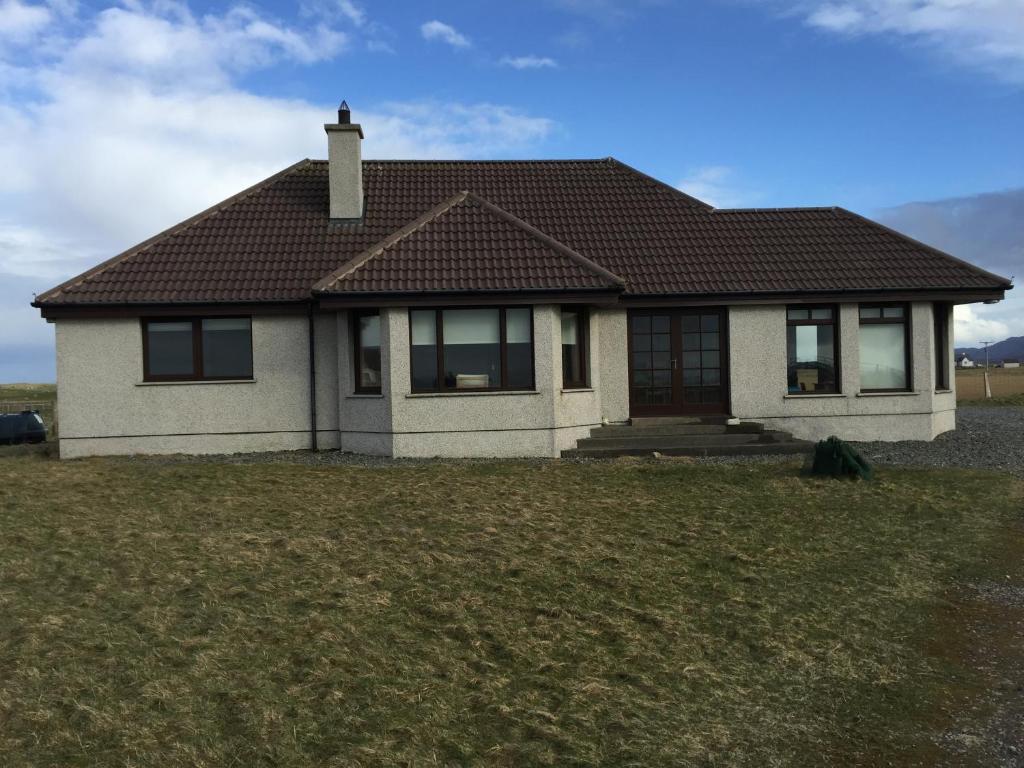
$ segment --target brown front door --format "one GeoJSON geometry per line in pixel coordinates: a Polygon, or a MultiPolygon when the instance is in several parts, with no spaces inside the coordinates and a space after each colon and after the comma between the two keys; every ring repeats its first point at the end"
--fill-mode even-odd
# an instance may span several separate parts
{"type": "Polygon", "coordinates": [[[630,310],[629,317],[630,411],[632,416],[715,413],[728,413],[728,400],[724,309],[630,310]]]}

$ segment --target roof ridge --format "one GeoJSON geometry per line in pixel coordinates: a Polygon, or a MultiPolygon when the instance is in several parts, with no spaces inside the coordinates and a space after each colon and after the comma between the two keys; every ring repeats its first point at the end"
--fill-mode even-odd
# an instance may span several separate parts
{"type": "MultiPolygon", "coordinates": [[[[614,158],[548,158],[526,159],[522,158],[506,159],[449,159],[441,158],[435,159],[413,158],[385,158],[381,159],[365,158],[361,162],[368,164],[452,164],[470,165],[529,164],[608,164],[614,158]]],[[[312,159],[308,162],[315,164],[328,164],[328,159],[312,159]]]]}
{"type": "Polygon", "coordinates": [[[261,191],[272,183],[302,167],[310,165],[311,161],[307,157],[266,178],[174,225],[85,271],[36,296],[31,305],[38,307],[40,303],[71,287],[76,286],[108,269],[146,250],[164,239],[180,232],[202,221],[251,195],[261,191]]]}
{"type": "Polygon", "coordinates": [[[712,213],[724,214],[733,213],[781,212],[807,212],[811,211],[818,212],[832,211],[833,212],[842,210],[836,206],[792,206],[790,207],[757,207],[735,208],[713,208],[712,213]]]}
{"type": "Polygon", "coordinates": [[[414,220],[364,251],[315,283],[312,289],[314,293],[326,292],[330,286],[351,274],[373,259],[383,254],[386,250],[467,200],[474,203],[511,224],[528,236],[542,243],[587,270],[624,289],[627,283],[618,276],[587,258],[528,223],[473,192],[464,190],[438,204],[414,220]]]}
{"type": "Polygon", "coordinates": [[[327,287],[353,272],[367,262],[410,234],[438,217],[466,198],[470,193],[463,191],[451,197],[446,199],[423,214],[368,248],[360,254],[346,262],[336,270],[323,277],[314,284],[311,289],[313,293],[324,292],[327,287]]]}

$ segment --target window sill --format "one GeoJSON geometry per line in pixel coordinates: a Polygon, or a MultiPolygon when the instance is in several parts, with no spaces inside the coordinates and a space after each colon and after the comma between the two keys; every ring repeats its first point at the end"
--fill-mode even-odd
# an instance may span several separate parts
{"type": "Polygon", "coordinates": [[[250,379],[221,379],[199,380],[181,380],[159,381],[145,381],[137,382],[135,386],[143,387],[156,386],[176,386],[236,384],[254,384],[258,382],[254,377],[250,379]]]}
{"type": "Polygon", "coordinates": [[[346,399],[381,399],[384,397],[382,393],[353,393],[346,396],[346,399]]]}
{"type": "Polygon", "coordinates": [[[885,397],[918,396],[920,393],[916,391],[908,391],[896,390],[894,391],[870,392],[858,392],[855,397],[885,397]]]}
{"type": "Polygon", "coordinates": [[[593,393],[595,390],[591,387],[578,387],[574,388],[562,388],[561,391],[562,394],[582,393],[593,393]]]}
{"type": "Polygon", "coordinates": [[[800,400],[805,399],[838,398],[844,398],[848,396],[843,393],[821,393],[809,392],[807,393],[788,393],[784,395],[784,399],[800,400]]]}
{"type": "Polygon", "coordinates": [[[953,393],[953,389],[936,389],[933,394],[951,394],[953,393]]]}
{"type": "Polygon", "coordinates": [[[433,392],[425,392],[411,393],[404,396],[409,399],[420,398],[453,397],[458,397],[467,396],[471,397],[490,396],[510,396],[533,395],[539,395],[540,391],[534,390],[482,391],[462,390],[457,391],[433,392]]]}

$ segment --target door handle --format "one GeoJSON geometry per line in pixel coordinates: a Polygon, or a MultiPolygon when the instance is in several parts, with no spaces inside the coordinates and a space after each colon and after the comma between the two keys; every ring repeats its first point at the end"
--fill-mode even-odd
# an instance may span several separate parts
{"type": "Polygon", "coordinates": [[[671,366],[673,370],[677,370],[677,359],[672,357],[671,362],[671,366]]]}

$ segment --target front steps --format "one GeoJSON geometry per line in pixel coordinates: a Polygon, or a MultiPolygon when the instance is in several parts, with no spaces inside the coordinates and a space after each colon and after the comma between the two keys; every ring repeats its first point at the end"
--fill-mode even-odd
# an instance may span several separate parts
{"type": "Polygon", "coordinates": [[[726,456],[809,453],[814,443],[793,438],[790,433],[765,429],[763,425],[755,422],[742,422],[736,425],[729,425],[727,416],[704,417],[657,417],[632,419],[629,425],[606,425],[592,429],[590,437],[579,440],[576,448],[562,452],[562,457],[593,458],[608,458],[624,456],[649,456],[655,453],[665,456],[726,456]]]}

